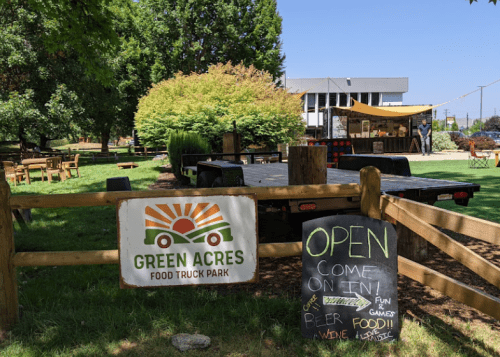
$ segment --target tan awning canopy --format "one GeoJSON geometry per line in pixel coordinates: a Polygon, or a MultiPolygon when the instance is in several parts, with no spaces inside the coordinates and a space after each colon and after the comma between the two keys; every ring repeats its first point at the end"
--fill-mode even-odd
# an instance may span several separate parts
{"type": "Polygon", "coordinates": [[[415,106],[393,106],[375,107],[364,104],[352,99],[354,105],[351,107],[330,107],[339,113],[336,115],[343,116],[349,115],[357,113],[374,116],[387,117],[399,117],[408,116],[421,113],[432,109],[441,105],[431,106],[432,105],[415,106]]]}

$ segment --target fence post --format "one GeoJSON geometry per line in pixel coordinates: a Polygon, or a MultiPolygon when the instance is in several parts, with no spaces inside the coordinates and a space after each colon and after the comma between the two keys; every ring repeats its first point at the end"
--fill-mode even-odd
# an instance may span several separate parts
{"type": "Polygon", "coordinates": [[[380,199],[381,195],[380,190],[381,184],[381,180],[380,171],[376,167],[371,166],[361,169],[360,173],[361,195],[361,213],[366,216],[376,219],[381,219],[380,199]]]}
{"type": "Polygon", "coordinates": [[[0,331],[4,331],[9,330],[12,325],[18,322],[18,296],[16,271],[13,265],[12,260],[15,253],[13,230],[12,214],[10,204],[10,187],[6,180],[5,174],[4,170],[0,170],[0,331]]]}

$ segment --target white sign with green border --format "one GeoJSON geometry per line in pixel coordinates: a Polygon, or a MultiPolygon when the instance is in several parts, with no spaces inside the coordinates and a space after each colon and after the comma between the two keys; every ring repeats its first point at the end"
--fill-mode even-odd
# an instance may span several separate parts
{"type": "Polygon", "coordinates": [[[118,201],[117,208],[121,286],[125,288],[170,286],[177,285],[217,284],[254,282],[258,279],[257,215],[255,195],[226,195],[222,196],[195,196],[124,199],[118,201]]]}

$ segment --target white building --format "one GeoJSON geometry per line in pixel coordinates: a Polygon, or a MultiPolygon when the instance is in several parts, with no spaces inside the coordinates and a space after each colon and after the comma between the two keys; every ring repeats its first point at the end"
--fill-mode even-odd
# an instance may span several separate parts
{"type": "Polygon", "coordinates": [[[282,84],[292,93],[304,93],[303,97],[304,109],[303,117],[307,125],[306,134],[315,137],[323,137],[328,138],[345,136],[345,129],[341,124],[338,117],[332,117],[329,110],[324,108],[333,107],[351,107],[351,98],[371,106],[401,106],[403,102],[403,93],[408,92],[408,77],[399,78],[307,78],[291,79],[282,78],[282,84]]]}

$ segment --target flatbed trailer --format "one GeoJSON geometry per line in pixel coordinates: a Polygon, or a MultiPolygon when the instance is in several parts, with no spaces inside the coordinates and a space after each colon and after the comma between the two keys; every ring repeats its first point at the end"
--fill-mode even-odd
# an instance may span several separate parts
{"type": "MultiPolygon", "coordinates": [[[[437,201],[452,200],[461,205],[467,205],[468,199],[472,198],[474,193],[480,190],[480,185],[471,183],[417,177],[413,176],[402,176],[386,174],[381,174],[381,193],[388,194],[413,200],[420,202],[433,204],[437,201]]],[[[266,165],[241,165],[244,175],[245,185],[250,186],[288,186],[288,166],[286,162],[266,165]]],[[[332,168],[327,168],[327,184],[348,184],[353,183],[360,184],[360,176],[358,171],[345,170],[332,168]]]]}
{"type": "MultiPolygon", "coordinates": [[[[199,161],[197,165],[183,168],[183,172],[187,174],[198,187],[224,187],[239,186],[272,187],[288,186],[288,164],[284,163],[242,165],[220,160],[213,161],[199,161]]],[[[397,196],[424,203],[433,204],[438,201],[444,201],[453,200],[456,204],[467,206],[469,201],[480,188],[478,184],[426,178],[411,176],[403,176],[381,173],[381,193],[397,196]]],[[[307,197],[303,199],[294,199],[275,201],[259,201],[259,207],[264,207],[267,212],[283,212],[296,213],[316,211],[335,211],[339,213],[346,213],[359,210],[360,206],[359,197],[352,197],[334,198],[328,197],[312,199],[307,197]]],[[[327,168],[327,184],[360,184],[360,176],[358,171],[331,168],[327,168]]]]}

